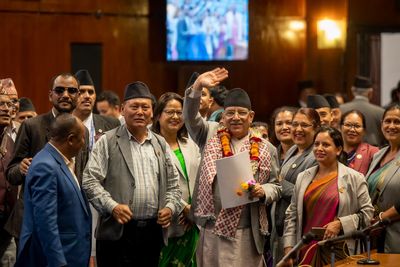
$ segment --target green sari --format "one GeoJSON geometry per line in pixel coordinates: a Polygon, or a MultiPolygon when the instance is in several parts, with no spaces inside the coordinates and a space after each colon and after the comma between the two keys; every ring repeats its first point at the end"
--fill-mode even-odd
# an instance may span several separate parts
{"type": "MultiPolygon", "coordinates": [[[[168,241],[168,245],[161,250],[159,264],[160,267],[174,266],[181,267],[196,267],[196,249],[197,243],[199,236],[199,231],[196,225],[194,223],[182,236],[169,238],[168,241]]],[[[183,155],[179,148],[173,151],[179,161],[185,176],[187,183],[189,192],[189,196],[188,203],[191,204],[191,194],[189,186],[189,179],[187,173],[186,166],[183,155]]]]}

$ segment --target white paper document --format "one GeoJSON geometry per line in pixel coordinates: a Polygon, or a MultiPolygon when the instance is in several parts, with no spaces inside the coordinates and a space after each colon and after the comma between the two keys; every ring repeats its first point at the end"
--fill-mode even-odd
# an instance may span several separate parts
{"type": "Polygon", "coordinates": [[[250,159],[248,150],[234,155],[230,157],[220,159],[216,161],[217,177],[218,185],[220,193],[222,205],[223,209],[235,207],[245,204],[258,201],[258,198],[249,199],[249,192],[241,187],[241,184],[246,182],[252,179],[254,179],[251,166],[250,159]]]}

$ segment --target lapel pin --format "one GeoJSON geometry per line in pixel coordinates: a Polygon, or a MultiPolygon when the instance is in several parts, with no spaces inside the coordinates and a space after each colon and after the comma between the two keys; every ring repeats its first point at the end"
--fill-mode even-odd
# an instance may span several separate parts
{"type": "Polygon", "coordinates": [[[292,166],[292,169],[295,169],[297,166],[297,164],[293,163],[295,164],[292,164],[291,168],[292,166]]]}

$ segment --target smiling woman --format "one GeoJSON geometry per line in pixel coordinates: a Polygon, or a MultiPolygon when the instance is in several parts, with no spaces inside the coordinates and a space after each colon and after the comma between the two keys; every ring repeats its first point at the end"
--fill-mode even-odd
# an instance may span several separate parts
{"type": "Polygon", "coordinates": [[[181,200],[182,206],[179,218],[174,218],[168,232],[169,238],[168,245],[162,249],[161,253],[159,267],[168,266],[174,263],[183,266],[196,266],[195,253],[199,232],[198,228],[188,217],[191,207],[192,194],[200,160],[200,154],[197,146],[188,136],[186,128],[183,121],[183,99],[180,95],[171,92],[167,92],[160,97],[154,113],[154,120],[152,128],[153,131],[163,136],[173,151],[172,159],[175,166],[179,173],[179,183],[182,194],[181,200]]]}
{"type": "MultiPolygon", "coordinates": [[[[387,108],[384,113],[382,121],[381,129],[386,140],[388,141],[389,145],[383,148],[377,153],[376,153],[366,176],[372,201],[375,208],[375,213],[376,217],[380,212],[389,208],[395,204],[398,199],[398,193],[400,190],[400,177],[398,174],[400,167],[400,109],[400,105],[394,105],[387,108]]],[[[385,233],[383,233],[378,244],[378,252],[393,253],[400,253],[400,223],[396,222],[387,227],[385,233]]]]}
{"type": "Polygon", "coordinates": [[[378,148],[362,141],[365,134],[366,129],[365,128],[366,124],[364,115],[360,111],[356,110],[351,110],[343,114],[341,121],[341,127],[342,135],[344,143],[344,150],[347,154],[347,165],[351,168],[364,174],[364,176],[367,172],[374,155],[379,149],[378,148]]]}
{"type": "Polygon", "coordinates": [[[299,173],[312,166],[317,165],[312,150],[312,146],[316,131],[320,128],[320,118],[318,113],[314,109],[308,108],[302,108],[294,113],[290,128],[291,135],[293,139],[294,144],[287,152],[284,160],[282,164],[279,176],[281,177],[282,190],[281,199],[277,202],[274,217],[275,215],[275,226],[273,229],[272,239],[277,248],[275,252],[274,258],[279,259],[283,256],[283,247],[282,238],[284,226],[285,212],[290,203],[292,196],[295,183],[299,173]]]}
{"type": "MultiPolygon", "coordinates": [[[[290,205],[286,211],[285,226],[283,240],[286,254],[300,240],[302,235],[311,231],[313,227],[321,227],[325,228],[323,239],[333,238],[341,234],[346,234],[356,230],[358,226],[362,227],[368,225],[373,213],[373,209],[368,192],[367,185],[363,175],[340,163],[339,159],[343,151],[343,142],[340,132],[334,128],[323,126],[316,134],[313,150],[318,165],[310,168],[299,174],[294,189],[290,205]]],[[[319,246],[313,241],[300,251],[300,265],[322,266],[328,264],[330,260],[331,247],[319,246]]],[[[344,252],[348,250],[352,255],[354,251],[354,241],[349,241],[335,244],[334,248],[337,260],[347,257],[344,252]]]]}

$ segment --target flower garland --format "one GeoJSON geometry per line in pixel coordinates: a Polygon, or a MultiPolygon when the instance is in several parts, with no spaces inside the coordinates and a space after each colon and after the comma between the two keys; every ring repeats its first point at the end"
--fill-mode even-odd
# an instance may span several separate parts
{"type": "MultiPolygon", "coordinates": [[[[260,143],[262,139],[256,136],[254,131],[251,131],[250,137],[249,139],[251,147],[250,148],[250,159],[252,167],[253,175],[255,175],[258,169],[259,161],[260,161],[259,154],[259,143],[260,143]]],[[[219,137],[221,144],[223,157],[228,157],[233,155],[230,144],[231,136],[231,135],[227,128],[223,127],[219,129],[218,129],[217,133],[219,137]]]]}

